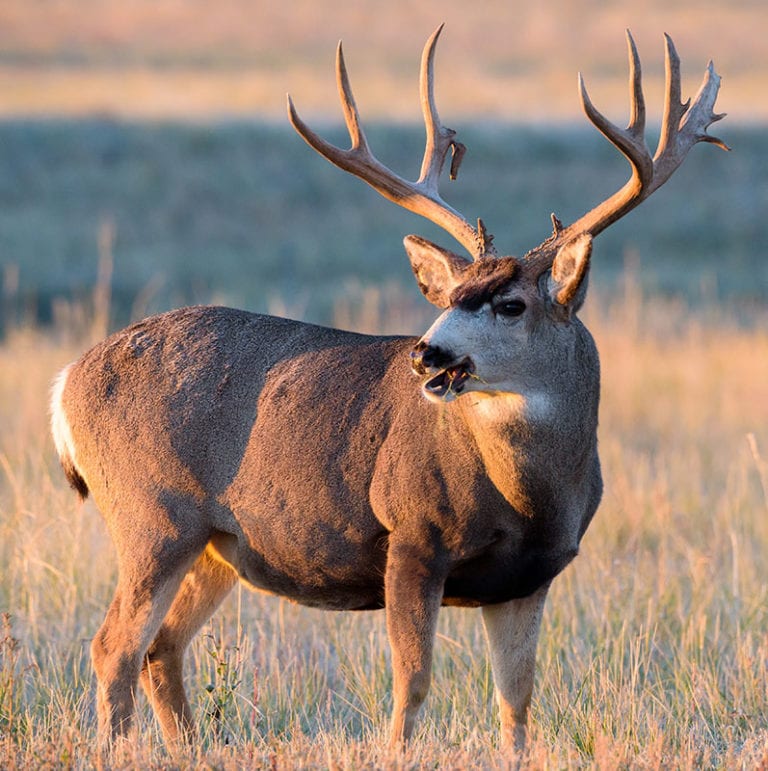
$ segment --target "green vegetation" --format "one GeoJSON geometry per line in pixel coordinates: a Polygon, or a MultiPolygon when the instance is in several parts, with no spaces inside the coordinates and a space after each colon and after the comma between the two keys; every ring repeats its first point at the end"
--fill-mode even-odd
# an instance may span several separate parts
{"type": "MultiPolygon", "coordinates": [[[[78,299],[96,282],[99,231],[106,221],[114,226],[113,322],[123,323],[130,315],[211,298],[260,311],[282,304],[292,314],[328,322],[342,297],[374,285],[416,296],[400,240],[412,231],[453,247],[449,238],[424,221],[385,202],[359,180],[348,177],[312,153],[289,127],[233,123],[214,125],[135,124],[106,121],[46,122],[0,123],[0,264],[6,273],[5,305],[47,320],[55,298],[78,299]]],[[[735,148],[731,154],[700,145],[664,189],[597,240],[592,281],[602,288],[614,287],[627,258],[636,262],[643,288],[708,301],[725,298],[748,302],[768,300],[768,183],[768,142],[764,131],[717,125],[713,128],[735,148]]],[[[444,196],[470,219],[481,215],[503,251],[521,254],[550,235],[549,212],[570,222],[621,186],[629,173],[625,160],[591,128],[457,127],[469,150],[456,183],[443,182],[444,196]]],[[[423,147],[422,129],[375,125],[369,130],[372,146],[383,160],[406,176],[416,177],[423,147]]],[[[335,141],[348,142],[338,128],[326,131],[335,141]]]]}

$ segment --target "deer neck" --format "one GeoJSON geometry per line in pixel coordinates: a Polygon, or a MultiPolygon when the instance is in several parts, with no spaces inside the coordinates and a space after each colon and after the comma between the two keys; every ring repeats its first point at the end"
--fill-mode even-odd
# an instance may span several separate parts
{"type": "Polygon", "coordinates": [[[458,402],[462,407],[462,417],[473,437],[488,475],[498,490],[517,510],[535,516],[534,501],[543,500],[552,505],[555,500],[567,500],[572,486],[577,489],[595,452],[595,424],[588,415],[574,415],[557,395],[540,391],[524,393],[469,394],[458,402]]]}

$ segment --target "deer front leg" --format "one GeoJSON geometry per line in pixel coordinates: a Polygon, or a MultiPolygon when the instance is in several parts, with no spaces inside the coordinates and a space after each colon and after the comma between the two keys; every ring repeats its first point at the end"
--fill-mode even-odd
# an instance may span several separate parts
{"type": "Polygon", "coordinates": [[[393,680],[393,707],[390,746],[394,748],[400,746],[410,738],[419,711],[429,689],[431,674],[432,653],[438,614],[441,605],[444,579],[431,549],[422,549],[414,544],[401,544],[390,542],[385,579],[385,598],[388,635],[392,654],[393,680]]]}
{"type": "Polygon", "coordinates": [[[489,649],[501,724],[501,745],[504,750],[522,752],[525,748],[527,715],[533,688],[537,644],[544,605],[549,584],[546,584],[529,597],[483,607],[482,613],[489,649]]]}

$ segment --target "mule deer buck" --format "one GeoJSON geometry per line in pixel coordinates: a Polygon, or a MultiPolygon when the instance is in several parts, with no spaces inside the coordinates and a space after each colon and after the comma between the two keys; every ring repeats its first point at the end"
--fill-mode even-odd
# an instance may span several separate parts
{"type": "Polygon", "coordinates": [[[721,142],[707,134],[720,81],[710,63],[695,102],[681,103],[679,60],[670,38],[666,38],[666,100],[659,148],[652,158],[644,141],[645,112],[638,54],[628,33],[632,117],[626,130],[615,127],[594,108],[581,82],[582,104],[591,122],[628,158],[633,174],[623,188],[567,228],[553,216],[554,233],[523,257],[499,256],[481,219],[474,226],[440,198],[438,180],[450,151],[454,178],[464,149],[439,119],[433,97],[433,62],[439,27],[424,48],[419,76],[427,138],[420,178],[408,183],[374,158],[364,136],[339,45],[336,72],[352,149],[342,150],[324,141],[300,119],[289,97],[289,118],[300,135],[326,159],[366,181],[385,197],[443,227],[471,256],[471,261],[414,235],[404,241],[420,289],[443,313],[421,338],[368,336],[219,307],[190,307],[145,319],[111,336],[64,369],[52,388],[52,429],[65,474],[83,499],[90,493],[109,526],[117,554],[120,575],[113,602],[92,644],[100,734],[106,744],[127,733],[140,681],[170,742],[193,737],[192,717],[181,680],[186,645],[238,580],[308,606],[336,610],[385,609],[393,672],[392,745],[408,740],[428,689],[438,610],[444,605],[482,608],[500,714],[502,745],[510,749],[524,745],[542,609],[550,582],[574,557],[601,498],[602,485],[597,446],[599,360],[592,337],[577,315],[585,296],[593,237],[643,201],[669,178],[696,142],[721,142]]]}

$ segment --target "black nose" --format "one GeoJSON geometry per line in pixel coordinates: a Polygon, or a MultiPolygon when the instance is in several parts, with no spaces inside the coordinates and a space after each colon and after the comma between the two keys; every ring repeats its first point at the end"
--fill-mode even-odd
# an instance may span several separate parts
{"type": "Polygon", "coordinates": [[[428,344],[421,339],[413,348],[410,353],[412,370],[417,374],[422,375],[426,374],[431,370],[444,368],[453,362],[455,358],[453,355],[437,346],[433,346],[428,344]]]}

